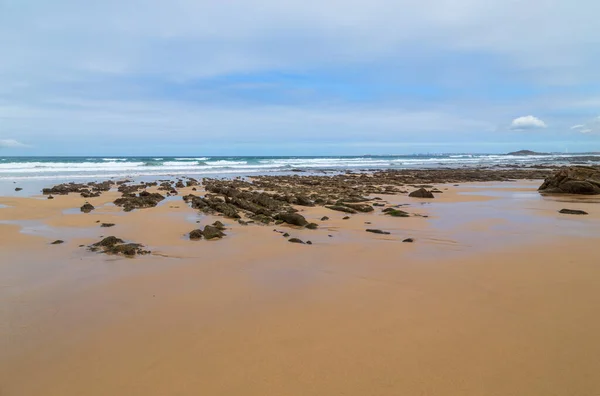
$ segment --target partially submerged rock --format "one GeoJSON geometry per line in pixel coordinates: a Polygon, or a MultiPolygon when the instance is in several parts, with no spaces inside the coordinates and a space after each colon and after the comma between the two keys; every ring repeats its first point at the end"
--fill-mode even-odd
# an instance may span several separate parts
{"type": "Polygon", "coordinates": [[[280,220],[288,224],[303,227],[309,224],[307,220],[301,215],[297,213],[281,213],[277,215],[276,215],[275,219],[280,220]]]}
{"type": "Polygon", "coordinates": [[[309,229],[314,230],[318,228],[318,224],[314,223],[310,223],[306,225],[306,228],[309,229]]]}
{"type": "Polygon", "coordinates": [[[151,253],[150,251],[143,249],[145,247],[143,245],[136,243],[126,243],[121,239],[114,236],[108,236],[100,241],[91,245],[89,248],[92,251],[100,251],[107,254],[122,255],[128,257],[132,257],[136,255],[143,255],[151,253]]]}
{"type": "Polygon", "coordinates": [[[393,208],[387,208],[383,210],[383,212],[386,216],[387,215],[394,217],[410,217],[410,214],[404,211],[393,208]]]}
{"type": "Polygon", "coordinates": [[[203,235],[205,239],[209,240],[214,239],[219,239],[226,235],[219,229],[216,227],[210,225],[206,225],[203,231],[203,235]]]}
{"type": "Polygon", "coordinates": [[[414,242],[414,239],[412,238],[407,238],[402,241],[402,242],[406,243],[410,243],[414,242]]]}
{"type": "Polygon", "coordinates": [[[287,241],[289,242],[294,243],[304,244],[304,242],[298,238],[291,238],[287,241]]]}
{"type": "Polygon", "coordinates": [[[56,240],[50,244],[54,245],[62,244],[65,242],[62,240],[56,240]]]}
{"type": "Polygon", "coordinates": [[[388,235],[391,233],[389,232],[378,229],[366,229],[366,233],[367,232],[378,234],[388,235]]]}
{"type": "Polygon", "coordinates": [[[109,228],[115,226],[115,224],[113,223],[102,223],[101,226],[103,228],[109,228]]]}
{"type": "Polygon", "coordinates": [[[89,213],[95,209],[95,207],[89,203],[86,202],[85,204],[81,206],[80,210],[84,213],[89,213]]]}
{"type": "Polygon", "coordinates": [[[190,240],[198,240],[202,239],[203,235],[203,231],[199,229],[197,229],[190,232],[189,235],[190,240]]]}
{"type": "Polygon", "coordinates": [[[341,205],[325,205],[325,207],[331,210],[339,211],[347,213],[353,214],[357,213],[357,210],[354,209],[347,206],[341,205]]]}
{"type": "Polygon", "coordinates": [[[576,194],[593,195],[600,194],[600,168],[581,166],[575,166],[561,169],[553,175],[546,178],[543,184],[539,187],[538,191],[545,193],[561,193],[576,194]]]}
{"type": "Polygon", "coordinates": [[[562,209],[558,212],[562,214],[579,215],[588,215],[588,213],[582,210],[566,209],[562,209]]]}

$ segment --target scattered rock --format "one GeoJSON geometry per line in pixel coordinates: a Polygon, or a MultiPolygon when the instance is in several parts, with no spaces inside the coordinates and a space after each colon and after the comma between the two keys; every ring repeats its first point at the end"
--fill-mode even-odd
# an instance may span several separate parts
{"type": "Polygon", "coordinates": [[[339,211],[347,213],[353,214],[357,213],[357,210],[354,209],[347,206],[337,205],[325,205],[325,207],[331,210],[339,211]]]}
{"type": "MultiPolygon", "coordinates": [[[[372,206],[373,205],[366,204],[348,203],[344,203],[343,206],[354,210],[360,212],[371,212],[374,210],[372,206]]],[[[349,212],[347,213],[351,213],[353,212],[349,212]]]]}
{"type": "Polygon", "coordinates": [[[286,232],[286,233],[283,234],[283,237],[289,237],[290,235],[290,234],[286,232]]]}
{"type": "Polygon", "coordinates": [[[409,197],[420,198],[434,198],[434,195],[429,191],[424,188],[418,188],[420,189],[414,191],[409,194],[409,197]]]}
{"type": "Polygon", "coordinates": [[[414,239],[412,238],[406,238],[408,239],[404,239],[402,242],[406,243],[410,243],[414,242],[414,239]]]}
{"type": "Polygon", "coordinates": [[[314,230],[318,228],[318,224],[314,223],[310,223],[306,225],[306,228],[309,229],[314,230]]]}
{"type": "Polygon", "coordinates": [[[383,210],[383,214],[384,212],[386,216],[387,215],[394,217],[410,217],[410,214],[404,211],[393,208],[387,208],[383,210]]]}
{"type": "Polygon", "coordinates": [[[81,212],[85,213],[89,213],[95,209],[95,207],[89,203],[86,202],[81,208],[80,207],[81,212]]]}
{"type": "Polygon", "coordinates": [[[307,220],[301,215],[297,213],[279,213],[275,218],[284,222],[288,224],[294,225],[298,226],[303,227],[309,224],[307,220]]]}
{"type": "Polygon", "coordinates": [[[309,239],[306,243],[308,245],[312,245],[312,243],[309,239]]]}
{"type": "Polygon", "coordinates": [[[381,229],[366,229],[366,233],[367,232],[378,234],[389,235],[390,233],[390,232],[379,230],[381,229]]]}
{"type": "Polygon", "coordinates": [[[295,243],[303,244],[305,243],[301,240],[297,238],[291,238],[287,241],[293,243],[295,243]]]}
{"type": "Polygon", "coordinates": [[[347,220],[350,219],[350,216],[345,216],[341,219],[343,220],[347,220]]]}
{"type": "Polygon", "coordinates": [[[562,209],[558,212],[562,214],[581,215],[587,215],[588,213],[582,210],[564,209],[562,209]]]}
{"type": "Polygon", "coordinates": [[[62,244],[65,242],[62,240],[56,240],[50,244],[54,245],[62,244]]]}
{"type": "Polygon", "coordinates": [[[219,221],[215,221],[212,225],[213,226],[219,230],[225,230],[225,227],[223,223],[219,221]]]}
{"type": "Polygon", "coordinates": [[[18,187],[14,189],[16,190],[14,191],[18,191],[16,192],[21,191],[24,189],[18,187]]]}
{"type": "Polygon", "coordinates": [[[115,205],[123,207],[124,211],[127,212],[137,209],[148,208],[157,206],[158,203],[165,199],[165,197],[159,193],[150,193],[146,191],[141,191],[137,196],[134,194],[124,196],[115,200],[114,203],[115,205]]]}
{"type": "Polygon", "coordinates": [[[189,233],[189,236],[190,240],[198,240],[202,239],[203,235],[203,231],[199,229],[195,229],[189,233]]]}
{"type": "Polygon", "coordinates": [[[112,227],[116,225],[113,223],[103,223],[102,222],[101,227],[106,228],[112,227]]]}
{"type": "Polygon", "coordinates": [[[143,245],[135,243],[126,243],[121,239],[114,236],[109,236],[92,245],[88,247],[92,251],[101,251],[107,254],[122,255],[128,257],[132,257],[136,255],[144,255],[152,252],[143,249],[143,245]]]}
{"type": "Polygon", "coordinates": [[[225,235],[221,230],[216,227],[210,225],[206,225],[203,231],[203,235],[205,239],[209,240],[214,239],[219,239],[225,236],[225,235]]]}
{"type": "Polygon", "coordinates": [[[325,221],[329,220],[329,217],[327,216],[323,216],[321,219],[321,221],[325,221]]]}
{"type": "Polygon", "coordinates": [[[54,199],[54,196],[50,195],[46,198],[49,200],[54,199]]]}

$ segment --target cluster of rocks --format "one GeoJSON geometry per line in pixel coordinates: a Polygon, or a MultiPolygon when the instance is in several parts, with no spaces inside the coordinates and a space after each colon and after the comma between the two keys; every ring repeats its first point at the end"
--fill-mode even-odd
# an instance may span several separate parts
{"type": "Polygon", "coordinates": [[[563,193],[574,194],[595,195],[600,194],[600,168],[596,167],[580,166],[575,166],[561,169],[556,173],[546,178],[543,184],[539,187],[539,191],[545,193],[563,193]]]}
{"type": "Polygon", "coordinates": [[[217,221],[211,225],[207,225],[202,229],[196,229],[190,232],[189,235],[190,240],[199,240],[203,238],[207,240],[220,239],[227,235],[223,231],[226,227],[219,221],[217,221]]]}
{"type": "Polygon", "coordinates": [[[137,209],[155,207],[160,202],[166,198],[159,193],[151,193],[145,190],[138,194],[132,193],[125,193],[122,197],[115,200],[114,204],[123,208],[124,211],[127,212],[137,209]]]}
{"type": "Polygon", "coordinates": [[[109,191],[112,187],[113,183],[109,181],[104,181],[99,183],[95,182],[90,182],[85,184],[73,183],[65,183],[54,186],[50,188],[44,188],[41,192],[45,195],[66,195],[70,193],[79,193],[83,198],[98,197],[103,192],[109,191]]]}
{"type": "Polygon", "coordinates": [[[126,243],[121,239],[114,236],[108,236],[100,241],[89,246],[89,250],[95,252],[100,252],[108,254],[121,255],[127,257],[133,257],[137,255],[144,255],[152,253],[147,250],[145,250],[143,245],[136,243],[126,243]]]}

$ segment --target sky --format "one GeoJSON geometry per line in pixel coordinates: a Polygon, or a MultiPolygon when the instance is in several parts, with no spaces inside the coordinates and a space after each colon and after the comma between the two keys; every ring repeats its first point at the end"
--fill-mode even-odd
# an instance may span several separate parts
{"type": "Polygon", "coordinates": [[[301,0],[106,0],[95,2],[79,0],[0,0],[0,155],[337,155],[440,153],[458,152],[499,153],[523,149],[564,152],[600,151],[600,2],[593,0],[419,0],[331,0],[323,1],[301,0]]]}

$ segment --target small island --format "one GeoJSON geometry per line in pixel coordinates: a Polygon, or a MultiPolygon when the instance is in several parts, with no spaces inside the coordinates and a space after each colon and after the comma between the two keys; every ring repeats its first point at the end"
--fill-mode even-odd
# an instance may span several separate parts
{"type": "Polygon", "coordinates": [[[518,150],[520,151],[510,152],[505,155],[527,156],[532,155],[549,155],[549,153],[533,152],[535,151],[527,150],[518,150]]]}

